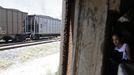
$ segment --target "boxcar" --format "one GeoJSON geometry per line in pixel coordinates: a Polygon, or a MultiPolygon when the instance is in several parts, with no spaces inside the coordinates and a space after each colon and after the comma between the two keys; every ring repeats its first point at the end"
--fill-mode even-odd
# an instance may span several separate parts
{"type": "Polygon", "coordinates": [[[9,9],[1,7],[0,8],[0,39],[2,39],[6,41],[7,42],[10,40],[17,40],[15,41],[20,40],[18,41],[23,40],[25,39],[23,38],[22,37],[22,36],[25,32],[26,27],[25,27],[27,23],[27,13],[14,9],[9,9]]]}
{"type": "Polygon", "coordinates": [[[41,15],[29,15],[28,18],[28,25],[26,30],[28,31],[26,32],[31,32],[31,34],[33,34],[32,38],[35,39],[39,39],[39,37],[50,36],[56,36],[60,35],[61,20],[47,16],[41,15]]]}

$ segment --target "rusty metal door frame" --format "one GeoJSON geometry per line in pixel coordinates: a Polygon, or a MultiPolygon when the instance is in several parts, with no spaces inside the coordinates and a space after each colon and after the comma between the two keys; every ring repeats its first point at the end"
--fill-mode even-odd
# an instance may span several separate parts
{"type": "Polygon", "coordinates": [[[69,38],[70,24],[70,14],[72,13],[69,12],[71,5],[71,0],[65,0],[62,2],[65,2],[65,4],[63,3],[65,8],[62,8],[65,10],[62,10],[66,13],[62,15],[65,17],[63,17],[64,23],[61,25],[65,25],[63,27],[63,31],[61,32],[64,32],[60,35],[62,35],[62,43],[63,41],[61,51],[62,55],[61,53],[61,58],[60,71],[60,75],[66,75],[67,74],[67,70],[68,58],[69,44],[69,38]]]}

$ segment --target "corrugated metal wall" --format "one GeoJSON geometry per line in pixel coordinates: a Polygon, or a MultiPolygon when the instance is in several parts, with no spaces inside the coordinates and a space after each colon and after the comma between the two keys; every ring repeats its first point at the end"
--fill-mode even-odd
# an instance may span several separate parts
{"type": "Polygon", "coordinates": [[[0,32],[1,30],[0,34],[6,33],[4,34],[9,35],[13,35],[20,34],[24,33],[24,28],[27,23],[25,23],[26,17],[27,17],[27,13],[25,13],[15,9],[10,9],[2,8],[1,6],[0,11],[0,32]]]}
{"type": "Polygon", "coordinates": [[[7,13],[7,25],[8,29],[7,32],[8,30],[7,34],[13,34],[13,11],[12,10],[8,10],[7,13]]]}
{"type": "Polygon", "coordinates": [[[30,17],[32,16],[29,17],[30,21],[29,19],[30,26],[34,26],[36,27],[32,29],[34,29],[33,32],[35,32],[37,34],[60,34],[60,31],[61,21],[57,19],[51,18],[47,16],[43,16],[33,15],[35,16],[30,17]],[[33,19],[33,23],[31,22],[33,19]],[[37,28],[38,28],[38,29],[37,30],[37,28]]]}
{"type": "Polygon", "coordinates": [[[6,14],[6,10],[2,8],[0,8],[0,26],[2,33],[3,34],[7,34],[7,28],[6,19],[7,21],[6,14]]]}
{"type": "Polygon", "coordinates": [[[13,11],[13,33],[11,34],[17,34],[18,28],[17,24],[18,25],[17,23],[18,21],[17,17],[18,15],[16,11],[13,11]]]}
{"type": "Polygon", "coordinates": [[[24,33],[25,31],[25,25],[27,25],[27,24],[26,20],[27,21],[26,17],[29,16],[25,13],[21,12],[22,14],[21,26],[20,24],[21,28],[20,30],[22,30],[19,32],[24,33]]]}
{"type": "Polygon", "coordinates": [[[22,29],[22,27],[21,26],[23,25],[22,22],[23,24],[22,20],[23,22],[22,18],[22,13],[20,12],[18,12],[18,34],[22,32],[23,32],[22,29]]]}

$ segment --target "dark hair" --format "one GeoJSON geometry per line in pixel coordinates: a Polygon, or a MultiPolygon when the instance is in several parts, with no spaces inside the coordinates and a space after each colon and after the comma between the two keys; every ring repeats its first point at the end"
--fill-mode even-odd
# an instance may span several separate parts
{"type": "Polygon", "coordinates": [[[124,37],[122,33],[116,32],[115,34],[114,32],[112,36],[117,36],[120,40],[121,42],[125,42],[124,39],[124,37]]]}
{"type": "Polygon", "coordinates": [[[118,36],[120,38],[124,37],[123,36],[123,34],[122,34],[118,32],[119,33],[115,32],[117,33],[113,33],[113,35],[118,36]]]}

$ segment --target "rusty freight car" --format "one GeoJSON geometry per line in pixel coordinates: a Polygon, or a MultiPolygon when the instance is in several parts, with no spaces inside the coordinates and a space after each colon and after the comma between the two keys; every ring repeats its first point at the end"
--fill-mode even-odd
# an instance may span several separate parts
{"type": "Polygon", "coordinates": [[[23,40],[22,37],[22,35],[25,31],[25,27],[27,23],[27,13],[14,9],[9,9],[1,7],[0,8],[0,39],[2,39],[6,41],[7,42],[10,40],[15,40],[13,41],[17,40],[15,41],[20,40],[18,41],[23,40]]]}

